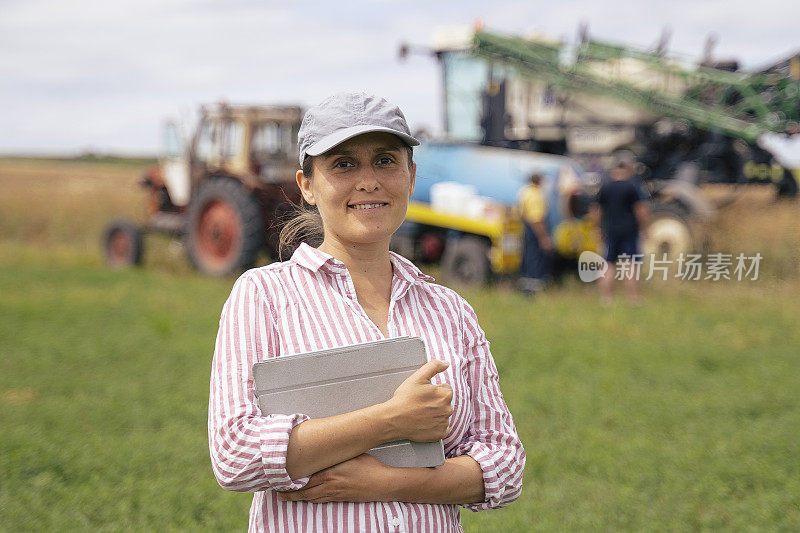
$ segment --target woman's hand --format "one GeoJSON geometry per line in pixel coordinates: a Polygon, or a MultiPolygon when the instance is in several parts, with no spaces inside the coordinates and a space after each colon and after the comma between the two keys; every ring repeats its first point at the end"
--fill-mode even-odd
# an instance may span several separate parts
{"type": "Polygon", "coordinates": [[[361,502],[376,501],[392,501],[389,492],[392,486],[390,478],[392,468],[387,466],[368,454],[363,454],[356,457],[320,471],[312,475],[304,488],[293,491],[278,492],[278,499],[284,501],[309,501],[315,503],[321,503],[335,501],[361,502]]]}
{"type": "Polygon", "coordinates": [[[449,363],[438,360],[433,360],[426,363],[404,381],[396,390],[392,398],[384,403],[388,416],[387,422],[391,426],[394,439],[407,439],[419,442],[432,442],[445,438],[447,434],[449,419],[453,412],[451,405],[453,391],[449,384],[434,385],[430,382],[432,377],[448,368],[449,363]]]}

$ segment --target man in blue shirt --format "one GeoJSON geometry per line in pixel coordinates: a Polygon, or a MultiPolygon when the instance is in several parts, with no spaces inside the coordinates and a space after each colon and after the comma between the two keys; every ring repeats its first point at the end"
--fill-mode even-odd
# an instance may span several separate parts
{"type": "Polygon", "coordinates": [[[628,298],[632,303],[638,303],[640,299],[638,283],[640,259],[639,236],[645,236],[649,220],[649,199],[636,184],[634,167],[635,159],[631,152],[622,152],[615,157],[614,165],[610,172],[611,179],[602,184],[597,197],[595,216],[599,214],[602,237],[605,244],[605,258],[610,267],[599,281],[601,299],[604,304],[610,304],[613,297],[613,283],[616,273],[615,268],[618,261],[625,270],[621,270],[628,298]]]}

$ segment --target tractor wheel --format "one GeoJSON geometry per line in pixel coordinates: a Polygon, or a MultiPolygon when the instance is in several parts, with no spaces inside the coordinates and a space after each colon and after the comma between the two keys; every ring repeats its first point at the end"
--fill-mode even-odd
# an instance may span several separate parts
{"type": "Polygon", "coordinates": [[[694,252],[694,241],[692,232],[689,222],[689,214],[685,209],[677,205],[665,204],[654,208],[648,230],[649,235],[643,245],[645,258],[655,257],[659,261],[666,253],[667,259],[674,260],[681,254],[688,254],[694,252]]]}
{"type": "Polygon", "coordinates": [[[242,184],[232,179],[222,178],[211,178],[202,183],[196,196],[191,199],[187,215],[187,252],[192,265],[205,274],[213,276],[226,276],[242,271],[252,266],[264,241],[264,226],[260,206],[256,199],[246,191],[242,184]]]}
{"type": "Polygon", "coordinates": [[[143,246],[142,230],[135,224],[127,220],[121,219],[111,222],[104,231],[103,240],[104,257],[107,265],[113,268],[122,268],[140,264],[142,260],[143,246]]]}
{"type": "Polygon", "coordinates": [[[489,258],[489,244],[480,238],[469,236],[447,239],[442,260],[442,271],[445,278],[463,285],[480,285],[487,282],[491,273],[489,258]]]}

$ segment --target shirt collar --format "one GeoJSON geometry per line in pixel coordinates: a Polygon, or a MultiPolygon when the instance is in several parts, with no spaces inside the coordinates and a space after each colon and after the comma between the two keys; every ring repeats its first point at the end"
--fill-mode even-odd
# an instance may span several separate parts
{"type": "Polygon", "coordinates": [[[344,267],[343,264],[332,256],[315,248],[310,246],[306,242],[302,242],[295,251],[290,260],[314,272],[318,271],[324,266],[334,266],[336,271],[340,270],[338,266],[344,267]]]}
{"type": "MultiPolygon", "coordinates": [[[[303,242],[295,251],[290,260],[314,272],[321,270],[331,272],[335,274],[342,274],[347,271],[345,265],[340,261],[328,254],[303,242]]],[[[390,251],[390,260],[392,264],[395,275],[410,283],[417,283],[425,281],[433,281],[434,278],[420,271],[411,261],[400,255],[390,251]]]]}
{"type": "Polygon", "coordinates": [[[417,283],[421,282],[434,281],[434,278],[424,273],[409,260],[406,258],[394,252],[390,252],[390,258],[396,275],[410,283],[417,283]]]}

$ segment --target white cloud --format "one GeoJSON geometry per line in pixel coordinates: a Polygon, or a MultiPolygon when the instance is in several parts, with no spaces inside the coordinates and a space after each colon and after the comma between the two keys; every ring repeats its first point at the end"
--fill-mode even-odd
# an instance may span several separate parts
{"type": "Polygon", "coordinates": [[[396,59],[400,41],[428,44],[434,28],[443,24],[468,24],[480,16],[491,29],[518,33],[534,27],[574,40],[580,21],[588,22],[591,33],[601,39],[646,46],[653,44],[666,24],[673,28],[671,49],[699,55],[707,34],[713,30],[719,36],[718,55],[740,57],[749,65],[760,64],[794,50],[798,7],[776,0],[755,3],[712,1],[641,2],[624,0],[610,4],[587,0],[564,1],[560,3],[527,1],[408,3],[360,0],[338,3],[302,1],[119,0],[107,1],[45,0],[5,1],[0,10],[0,151],[78,151],[87,148],[136,152],[156,150],[158,126],[165,116],[220,98],[230,101],[313,104],[336,90],[364,90],[384,95],[402,107],[414,127],[439,128],[441,91],[438,67],[432,58],[411,56],[404,64],[396,59]]]}

